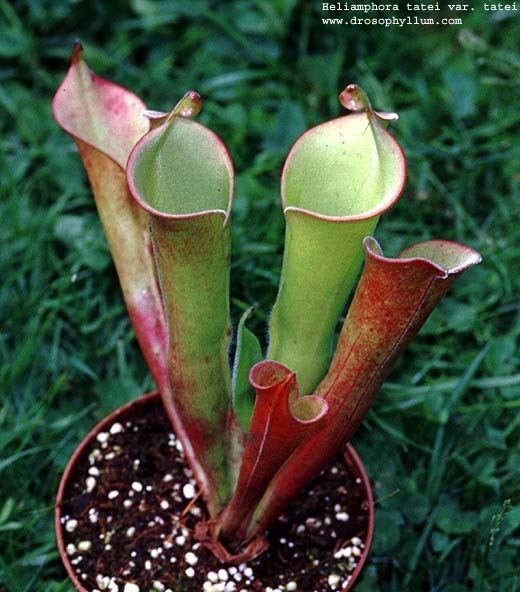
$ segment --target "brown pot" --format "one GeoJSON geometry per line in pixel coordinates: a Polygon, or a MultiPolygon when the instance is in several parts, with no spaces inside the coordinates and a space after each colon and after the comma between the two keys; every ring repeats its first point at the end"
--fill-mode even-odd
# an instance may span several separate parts
{"type": "MultiPolygon", "coordinates": [[[[116,421],[123,423],[126,415],[134,415],[136,410],[151,404],[156,404],[159,399],[159,392],[152,392],[130,402],[114,411],[98,423],[86,436],[73,454],[68,463],[61,479],[57,494],[55,512],[55,527],[59,552],[64,566],[75,588],[80,592],[91,592],[90,589],[85,588],[78,578],[66,552],[62,520],[62,508],[72,475],[78,462],[86,452],[99,432],[103,432],[116,421]]],[[[374,505],[371,487],[364,467],[357,453],[351,444],[345,446],[344,458],[348,469],[352,477],[361,479],[361,486],[364,491],[365,500],[363,504],[367,508],[368,518],[367,532],[364,541],[364,547],[347,586],[342,588],[342,592],[352,591],[362,571],[371,547],[374,528],[374,505]]]]}

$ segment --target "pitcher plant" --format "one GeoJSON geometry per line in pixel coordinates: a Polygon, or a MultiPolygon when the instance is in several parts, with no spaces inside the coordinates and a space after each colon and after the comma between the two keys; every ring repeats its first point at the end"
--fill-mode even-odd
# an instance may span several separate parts
{"type": "Polygon", "coordinates": [[[286,159],[281,178],[281,196],[286,225],[284,254],[278,294],[271,313],[266,351],[246,325],[250,310],[244,314],[235,331],[234,360],[229,359],[233,333],[230,317],[229,275],[234,174],[232,160],[222,140],[211,130],[193,120],[202,106],[200,95],[189,90],[168,114],[147,110],[143,102],[131,92],[94,74],[84,61],[80,44],[75,44],[68,73],[53,99],[53,112],[58,124],[73,137],[85,166],[139,345],[162,397],[164,406],[207,504],[209,519],[199,522],[195,535],[222,560],[240,562],[260,554],[269,546],[264,533],[289,503],[343,448],[365,416],[374,397],[402,351],[415,336],[441,298],[464,271],[480,261],[480,254],[463,244],[441,240],[423,241],[404,250],[398,257],[386,257],[373,235],[379,218],[398,200],[405,186],[406,163],[402,148],[387,128],[398,116],[375,111],[359,86],[349,85],[338,96],[347,113],[309,129],[295,142],[286,159]],[[357,281],[357,286],[336,343],[336,328],[357,281]]]}

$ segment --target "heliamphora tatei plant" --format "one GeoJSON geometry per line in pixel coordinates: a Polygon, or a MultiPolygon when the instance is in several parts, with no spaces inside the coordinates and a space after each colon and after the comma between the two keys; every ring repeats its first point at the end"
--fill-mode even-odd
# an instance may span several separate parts
{"type": "Polygon", "coordinates": [[[84,63],[80,46],[75,46],[69,72],[53,100],[53,111],[59,124],[74,137],[87,170],[137,338],[206,501],[210,518],[197,526],[197,536],[222,560],[242,561],[263,551],[267,545],[263,532],[302,488],[315,477],[347,442],[367,412],[372,400],[399,354],[413,338],[443,295],[464,270],[481,261],[477,252],[461,244],[447,241],[424,241],[405,250],[396,258],[387,258],[371,235],[380,216],[398,200],[405,183],[405,158],[397,141],[385,128],[398,116],[374,111],[362,89],[350,84],[339,97],[348,114],[311,129],[297,140],[286,159],[282,175],[282,202],[286,219],[286,238],[280,287],[270,320],[268,349],[265,358],[257,338],[246,328],[248,310],[237,325],[235,361],[230,369],[228,355],[232,332],[229,311],[230,217],[234,180],[233,166],[225,145],[212,131],[191,119],[201,108],[200,96],[188,91],[170,113],[147,112],[143,103],[128,91],[93,74],[84,63]],[[365,257],[365,265],[334,351],[334,331],[365,257]]]}

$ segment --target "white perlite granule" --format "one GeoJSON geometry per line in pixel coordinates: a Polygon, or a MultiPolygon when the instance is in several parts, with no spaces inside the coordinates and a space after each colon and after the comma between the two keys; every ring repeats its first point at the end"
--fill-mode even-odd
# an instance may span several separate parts
{"type": "Polygon", "coordinates": [[[65,524],[65,530],[68,532],[73,532],[76,528],[78,524],[78,521],[74,519],[69,519],[65,524]]]}
{"type": "Polygon", "coordinates": [[[196,565],[198,562],[198,557],[193,552],[189,552],[185,554],[185,559],[188,564],[192,566],[196,565]]]}
{"type": "Polygon", "coordinates": [[[139,492],[140,492],[143,490],[143,486],[140,482],[134,481],[133,483],[132,481],[131,487],[134,491],[139,492]]]}
{"type": "Polygon", "coordinates": [[[192,499],[195,495],[195,489],[193,485],[189,483],[184,485],[182,490],[183,494],[186,499],[192,499]]]}
{"type": "Polygon", "coordinates": [[[109,433],[114,435],[122,432],[124,428],[123,427],[120,423],[116,422],[111,427],[109,431],[111,432],[109,433]]]}

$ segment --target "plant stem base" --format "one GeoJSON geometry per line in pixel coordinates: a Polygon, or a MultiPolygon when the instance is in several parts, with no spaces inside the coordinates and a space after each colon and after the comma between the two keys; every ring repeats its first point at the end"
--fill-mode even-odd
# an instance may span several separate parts
{"type": "Polygon", "coordinates": [[[193,537],[194,526],[207,515],[191,472],[186,466],[179,441],[173,435],[157,393],[151,393],[116,411],[95,427],[74,454],[64,474],[59,490],[56,511],[56,526],[59,549],[65,566],[76,588],[81,592],[107,591],[112,592],[180,592],[184,591],[219,592],[280,590],[318,592],[352,589],[364,564],[371,543],[373,526],[373,504],[369,484],[359,459],[351,447],[312,483],[275,523],[268,536],[270,548],[260,557],[238,566],[221,563],[193,537]]]}

